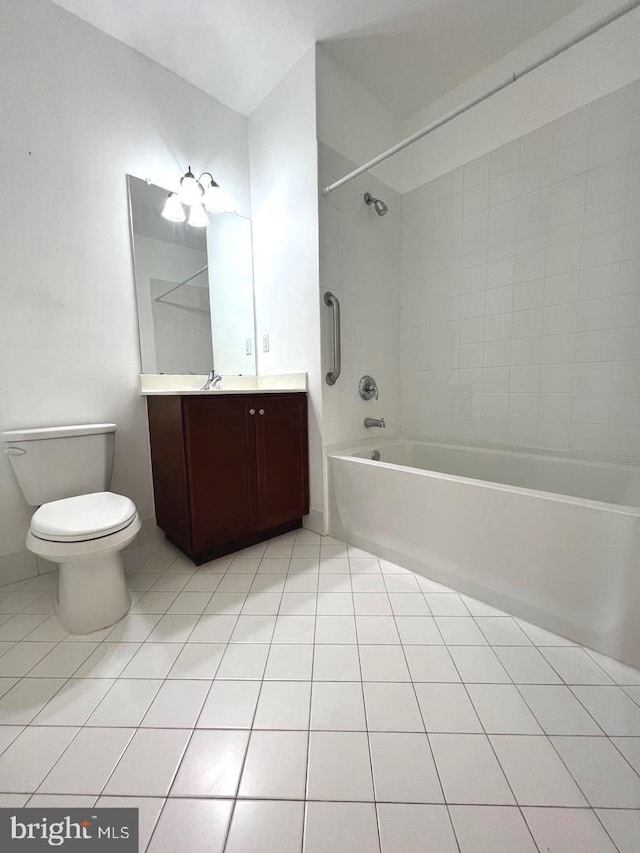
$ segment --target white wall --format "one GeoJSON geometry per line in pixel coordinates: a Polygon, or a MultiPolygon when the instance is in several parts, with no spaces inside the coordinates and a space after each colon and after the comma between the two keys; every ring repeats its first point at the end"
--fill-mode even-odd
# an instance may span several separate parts
{"type": "MultiPolygon", "coordinates": [[[[398,155],[402,176],[400,190],[406,192],[524,135],[637,79],[640,75],[640,9],[636,9],[618,21],[561,55],[398,155]]],[[[406,121],[400,130],[403,138],[502,81],[568,40],[578,32],[621,6],[619,0],[590,0],[546,30],[534,37],[406,121]]]]}
{"type": "MultiPolygon", "coordinates": [[[[399,431],[400,385],[400,262],[402,211],[400,195],[372,175],[365,174],[320,200],[320,276],[322,296],[330,289],[341,302],[342,354],[342,374],[334,386],[323,383],[323,436],[325,445],[374,437],[381,432],[378,428],[364,428],[364,417],[385,417],[389,434],[399,431]],[[358,392],[359,379],[366,374],[373,376],[379,388],[379,400],[362,401],[358,392]],[[381,218],[362,199],[366,191],[384,200],[390,211],[381,218]]],[[[319,147],[320,184],[329,183],[354,168],[353,163],[321,143],[319,147]]],[[[330,309],[322,305],[322,321],[323,376],[333,368],[333,334],[330,309]]]]}
{"type": "Polygon", "coordinates": [[[311,50],[297,64],[249,118],[249,125],[258,361],[258,374],[307,372],[309,384],[309,413],[311,513],[309,524],[321,528],[324,502],[321,429],[322,415],[322,395],[320,369],[320,338],[318,232],[315,51],[311,50]],[[269,334],[269,352],[262,352],[262,337],[269,334]]]}
{"type": "MultiPolygon", "coordinates": [[[[351,169],[361,165],[399,141],[402,128],[393,115],[372,92],[337,63],[319,44],[316,49],[317,77],[317,139],[352,162],[351,169]]],[[[401,161],[396,156],[383,163],[370,172],[386,184],[399,192],[401,183],[401,161]]],[[[335,177],[343,177],[343,173],[335,177]]]]}
{"type": "Polygon", "coordinates": [[[616,91],[411,192],[404,196],[402,318],[402,425],[404,431],[445,439],[488,441],[515,445],[640,457],[640,81],[616,91]]]}
{"type": "MultiPolygon", "coordinates": [[[[119,424],[113,488],[133,498],[145,519],[153,515],[145,405],[138,392],[140,368],[125,175],[129,173],[171,187],[187,164],[211,171],[222,186],[233,194],[243,215],[250,212],[246,120],[161,67],[45,0],[4,0],[0,36],[3,78],[0,94],[0,183],[2,187],[0,273],[0,427],[113,420],[119,424]]],[[[30,515],[4,455],[0,455],[0,554],[7,555],[0,564],[1,580],[36,571],[22,547],[30,515]]]]}

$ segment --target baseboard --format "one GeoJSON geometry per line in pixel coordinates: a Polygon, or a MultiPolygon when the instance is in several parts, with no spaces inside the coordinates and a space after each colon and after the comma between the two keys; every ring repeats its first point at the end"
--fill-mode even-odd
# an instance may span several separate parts
{"type": "Polygon", "coordinates": [[[311,507],[308,515],[303,518],[303,527],[319,534],[323,536],[326,535],[326,530],[323,510],[311,507]]]}

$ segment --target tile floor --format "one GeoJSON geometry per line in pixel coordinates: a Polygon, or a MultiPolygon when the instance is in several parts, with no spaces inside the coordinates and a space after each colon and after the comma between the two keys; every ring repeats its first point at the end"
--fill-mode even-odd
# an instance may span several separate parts
{"type": "Polygon", "coordinates": [[[50,591],[57,579],[51,574],[0,589],[0,805],[133,805],[140,808],[141,850],[151,853],[455,853],[631,853],[640,849],[640,672],[337,541],[302,530],[196,568],[163,541],[136,546],[124,555],[135,606],[116,627],[82,637],[68,636],[54,617],[50,591]]]}

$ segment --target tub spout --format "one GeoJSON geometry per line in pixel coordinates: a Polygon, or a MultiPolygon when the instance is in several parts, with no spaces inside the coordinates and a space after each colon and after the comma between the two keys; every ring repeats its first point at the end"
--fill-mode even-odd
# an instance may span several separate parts
{"type": "Polygon", "coordinates": [[[367,428],[375,427],[382,428],[386,428],[386,424],[384,418],[379,419],[375,418],[366,417],[364,420],[364,426],[367,428]]]}

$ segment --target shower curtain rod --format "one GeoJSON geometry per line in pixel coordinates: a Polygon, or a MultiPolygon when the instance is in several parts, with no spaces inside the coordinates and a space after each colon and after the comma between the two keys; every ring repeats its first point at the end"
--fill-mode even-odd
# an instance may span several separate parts
{"type": "Polygon", "coordinates": [[[581,31],[574,37],[535,62],[530,64],[519,71],[515,71],[507,79],[422,128],[387,150],[323,189],[322,196],[326,197],[332,192],[390,157],[406,148],[514,83],[518,80],[640,6],[640,0],[631,0],[589,27],[581,31]]]}
{"type": "Polygon", "coordinates": [[[199,270],[158,297],[155,298],[154,301],[159,302],[167,296],[182,286],[186,284],[198,276],[202,273],[208,270],[208,265],[205,265],[199,270]]]}

